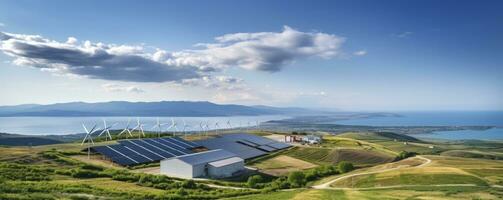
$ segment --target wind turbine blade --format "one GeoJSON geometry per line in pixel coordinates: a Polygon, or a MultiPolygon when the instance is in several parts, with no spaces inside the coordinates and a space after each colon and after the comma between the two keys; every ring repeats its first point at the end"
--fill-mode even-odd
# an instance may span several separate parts
{"type": "Polygon", "coordinates": [[[91,135],[94,131],[97,126],[96,124],[95,124],[89,133],[91,135]]]}
{"type": "Polygon", "coordinates": [[[86,134],[89,134],[89,132],[85,125],[83,123],[82,125],[86,132],[86,134]]]}
{"type": "Polygon", "coordinates": [[[99,135],[98,133],[98,138],[100,136],[108,130],[109,129],[104,128],[106,129],[103,129],[100,133],[99,135]]]}

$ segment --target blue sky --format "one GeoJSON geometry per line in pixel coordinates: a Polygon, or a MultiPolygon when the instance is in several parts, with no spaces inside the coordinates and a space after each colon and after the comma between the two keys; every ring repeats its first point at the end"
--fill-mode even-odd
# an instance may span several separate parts
{"type": "Polygon", "coordinates": [[[281,106],[321,107],[348,110],[503,110],[503,11],[503,3],[496,1],[232,1],[152,1],[147,4],[135,1],[0,1],[0,31],[5,34],[0,61],[1,105],[79,101],[95,102],[117,100],[142,101],[177,100],[210,101],[219,103],[258,104],[281,106]],[[105,43],[107,55],[117,62],[112,65],[102,60],[93,62],[82,59],[77,62],[72,56],[81,57],[91,55],[88,60],[101,59],[92,48],[101,48],[98,42],[105,43]],[[236,37],[236,33],[246,33],[249,38],[223,41],[215,38],[226,35],[236,37]],[[73,48],[83,50],[66,52],[63,59],[53,54],[64,54],[58,49],[40,49],[41,45],[67,50],[73,48]],[[129,63],[137,63],[140,71],[132,74],[128,69],[129,63]],[[303,39],[320,42],[304,48],[303,39]],[[256,38],[266,37],[274,42],[257,43],[256,38]],[[164,53],[161,60],[154,59],[154,53],[164,53]],[[34,34],[44,39],[42,43],[33,39],[34,34]],[[19,44],[34,44],[32,50],[19,44]],[[298,37],[284,39],[290,32],[298,37]],[[194,46],[201,43],[211,44],[214,46],[194,46]],[[126,47],[112,50],[113,45],[126,47]],[[69,41],[68,37],[75,37],[77,41],[69,41]],[[221,51],[222,45],[231,51],[221,51]],[[91,45],[84,47],[87,39],[91,45]]]}

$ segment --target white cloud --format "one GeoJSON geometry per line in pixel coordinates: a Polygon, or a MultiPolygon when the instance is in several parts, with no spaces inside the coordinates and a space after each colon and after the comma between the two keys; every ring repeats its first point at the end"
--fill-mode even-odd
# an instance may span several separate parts
{"type": "Polygon", "coordinates": [[[179,65],[192,65],[201,67],[220,68],[232,67],[236,66],[247,69],[252,70],[274,72],[279,71],[285,66],[299,59],[315,56],[325,58],[331,58],[341,54],[340,46],[344,43],[345,39],[335,35],[316,32],[302,32],[285,26],[282,32],[235,33],[221,36],[214,38],[218,43],[210,44],[198,44],[204,49],[196,50],[187,50],[173,53],[170,57],[166,59],[167,63],[179,65]]]}
{"type": "Polygon", "coordinates": [[[367,51],[363,50],[359,50],[361,51],[357,51],[353,53],[354,55],[358,56],[362,56],[367,54],[367,51]]]}
{"type": "Polygon", "coordinates": [[[136,86],[125,86],[117,84],[110,83],[108,84],[103,84],[102,87],[105,91],[112,92],[122,92],[137,93],[141,93],[145,92],[144,90],[136,86]]]}
{"type": "Polygon", "coordinates": [[[5,27],[6,25],[4,23],[0,23],[0,27],[5,27]]]}
{"type": "Polygon", "coordinates": [[[73,44],[71,45],[77,44],[78,40],[74,37],[68,37],[67,41],[65,42],[68,44],[73,44]]]}
{"type": "Polygon", "coordinates": [[[223,35],[215,38],[216,43],[204,44],[197,44],[201,49],[190,49],[173,52],[158,49],[153,52],[149,52],[142,46],[107,44],[99,42],[95,43],[90,41],[79,42],[78,38],[70,37],[64,43],[48,39],[38,35],[13,34],[0,32],[0,50],[14,58],[13,63],[17,65],[29,66],[53,73],[97,79],[136,82],[189,82],[196,80],[210,86],[214,84],[227,85],[222,88],[231,88],[239,82],[234,78],[212,77],[214,73],[230,67],[238,67],[251,70],[273,72],[280,71],[283,67],[300,59],[311,57],[332,58],[338,56],[342,53],[340,48],[346,39],[335,35],[318,32],[301,32],[286,26],[281,32],[235,33],[223,35]]]}
{"type": "Polygon", "coordinates": [[[62,74],[71,74],[96,79],[129,81],[136,82],[156,82],[175,81],[190,78],[200,77],[197,67],[187,66],[176,66],[154,61],[149,54],[143,52],[143,48],[138,46],[116,45],[112,44],[94,43],[86,40],[83,45],[77,44],[77,39],[70,37],[67,42],[63,43],[47,39],[37,35],[27,35],[3,33],[0,32],[0,49],[6,54],[15,58],[14,63],[18,65],[31,66],[55,73],[62,74]]]}
{"type": "Polygon", "coordinates": [[[398,34],[393,34],[397,37],[402,38],[406,38],[413,34],[413,32],[405,31],[407,32],[403,32],[398,34]]]}

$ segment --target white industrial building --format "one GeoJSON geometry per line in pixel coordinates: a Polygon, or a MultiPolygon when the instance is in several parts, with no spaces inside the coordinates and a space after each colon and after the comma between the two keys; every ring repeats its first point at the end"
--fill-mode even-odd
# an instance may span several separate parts
{"type": "Polygon", "coordinates": [[[244,170],[244,160],[233,153],[220,149],[207,151],[179,156],[167,159],[161,161],[161,173],[170,176],[185,178],[207,177],[218,178],[230,177],[243,170],[244,170]]]}

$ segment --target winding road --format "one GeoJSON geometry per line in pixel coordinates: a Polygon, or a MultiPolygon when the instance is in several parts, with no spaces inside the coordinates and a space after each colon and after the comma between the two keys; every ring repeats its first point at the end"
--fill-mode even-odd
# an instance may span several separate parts
{"type": "MultiPolygon", "coordinates": [[[[396,170],[406,167],[409,167],[408,165],[399,165],[399,166],[392,168],[374,171],[358,173],[350,174],[338,177],[332,180],[325,183],[313,186],[312,187],[312,188],[317,189],[349,189],[347,188],[341,188],[331,187],[330,185],[340,180],[356,176],[380,173],[396,170]]],[[[413,158],[418,158],[425,161],[425,162],[417,166],[410,167],[411,168],[418,168],[423,167],[431,163],[431,160],[427,158],[420,156],[416,156],[413,158]]]]}

